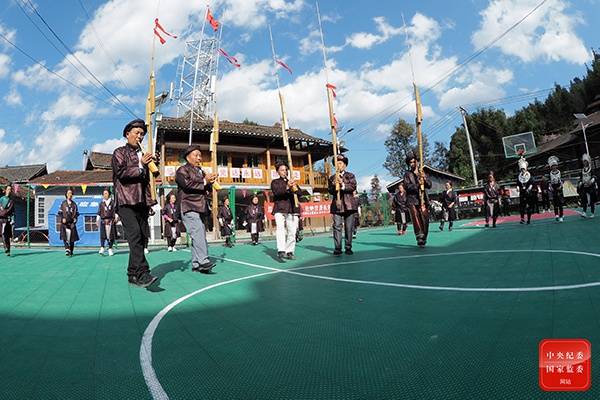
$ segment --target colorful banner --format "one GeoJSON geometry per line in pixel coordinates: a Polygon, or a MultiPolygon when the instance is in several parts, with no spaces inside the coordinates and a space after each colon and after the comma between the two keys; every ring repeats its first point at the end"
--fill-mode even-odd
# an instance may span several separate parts
{"type": "Polygon", "coordinates": [[[218,167],[218,176],[221,178],[227,178],[228,176],[228,167],[218,167]]]}
{"type": "Polygon", "coordinates": [[[240,178],[240,168],[231,168],[230,170],[230,174],[231,178],[240,178]]]}
{"type": "Polygon", "coordinates": [[[263,171],[260,169],[255,169],[257,168],[253,169],[252,170],[252,174],[254,179],[263,179],[263,171]]]}
{"type": "MultiPolygon", "coordinates": [[[[330,202],[304,202],[300,204],[302,218],[324,217],[330,215],[330,202]]],[[[272,212],[274,205],[272,202],[265,202],[264,204],[265,214],[269,220],[275,220],[272,212]]]]}

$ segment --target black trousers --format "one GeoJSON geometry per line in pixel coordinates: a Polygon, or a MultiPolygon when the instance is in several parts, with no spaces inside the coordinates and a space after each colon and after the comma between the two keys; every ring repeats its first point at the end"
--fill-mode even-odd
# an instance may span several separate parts
{"type": "Polygon", "coordinates": [[[4,245],[4,248],[6,253],[10,253],[10,249],[11,243],[10,241],[11,237],[11,230],[12,228],[10,223],[6,220],[0,220],[0,235],[2,236],[2,240],[4,245]]]}
{"type": "Polygon", "coordinates": [[[596,213],[595,212],[596,192],[594,187],[588,188],[583,187],[581,190],[581,194],[580,197],[582,205],[583,211],[587,212],[588,205],[592,214],[596,213]]]}
{"type": "Polygon", "coordinates": [[[144,205],[138,205],[134,206],[120,206],[118,213],[122,221],[124,231],[130,248],[127,275],[131,277],[139,278],[150,270],[149,265],[145,257],[144,250],[144,246],[147,241],[147,232],[149,232],[148,219],[148,208],[144,205]]]}
{"type": "Polygon", "coordinates": [[[453,208],[444,208],[442,211],[442,218],[440,224],[440,229],[443,230],[444,224],[447,220],[449,224],[449,229],[452,229],[453,225],[453,221],[456,219],[454,206],[453,208]]]}
{"type": "Polygon", "coordinates": [[[429,224],[429,213],[428,209],[423,210],[419,205],[409,205],[408,208],[411,218],[416,239],[418,244],[426,244],[428,234],[429,224]]]}
{"type": "Polygon", "coordinates": [[[497,218],[499,213],[498,210],[499,203],[496,201],[487,201],[485,205],[485,218],[486,224],[490,225],[489,224],[489,220],[491,217],[494,227],[496,224],[497,218]]]}
{"type": "Polygon", "coordinates": [[[352,242],[354,230],[354,226],[355,218],[354,213],[346,213],[344,214],[333,214],[333,226],[334,246],[336,250],[341,250],[342,246],[342,229],[344,229],[345,249],[351,250],[352,246],[352,242]]]}

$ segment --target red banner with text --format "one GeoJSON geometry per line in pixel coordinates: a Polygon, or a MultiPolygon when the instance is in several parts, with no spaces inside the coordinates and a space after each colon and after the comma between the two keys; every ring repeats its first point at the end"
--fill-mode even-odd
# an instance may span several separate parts
{"type": "MultiPolygon", "coordinates": [[[[322,217],[330,215],[330,202],[300,202],[301,216],[304,218],[318,217],[322,217]]],[[[265,202],[264,204],[265,214],[269,220],[275,220],[272,212],[274,205],[272,202],[265,202]]]]}

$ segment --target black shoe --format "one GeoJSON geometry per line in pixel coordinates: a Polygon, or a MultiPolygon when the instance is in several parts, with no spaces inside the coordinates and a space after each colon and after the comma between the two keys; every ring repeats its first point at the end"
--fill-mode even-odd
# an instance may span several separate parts
{"type": "Polygon", "coordinates": [[[521,219],[520,222],[520,224],[525,224],[525,220],[523,219],[521,219]]]}
{"type": "Polygon", "coordinates": [[[448,231],[452,231],[452,229],[454,228],[450,227],[449,226],[448,231]]]}
{"type": "Polygon", "coordinates": [[[149,273],[146,273],[139,277],[136,282],[135,285],[143,288],[146,288],[150,286],[155,283],[158,279],[157,277],[153,276],[149,273]]]}
{"type": "Polygon", "coordinates": [[[287,253],[286,253],[285,257],[290,260],[295,260],[296,258],[294,254],[295,253],[289,252],[287,253]]]}
{"type": "Polygon", "coordinates": [[[439,230],[442,231],[443,231],[443,226],[439,226],[439,230]]]}
{"type": "Polygon", "coordinates": [[[336,249],[333,251],[333,255],[336,256],[338,256],[342,254],[342,253],[341,249],[336,249]]]}
{"type": "Polygon", "coordinates": [[[66,249],[68,250],[65,250],[65,256],[67,256],[67,257],[71,256],[71,254],[70,250],[66,249]]]}
{"type": "Polygon", "coordinates": [[[352,250],[353,249],[346,249],[345,252],[346,255],[352,255],[354,254],[352,250]]]}
{"type": "Polygon", "coordinates": [[[485,226],[487,228],[489,228],[489,223],[486,223],[485,226]]]}
{"type": "Polygon", "coordinates": [[[284,252],[278,252],[277,256],[279,260],[280,261],[284,261],[286,257],[286,253],[284,252]]]}
{"type": "Polygon", "coordinates": [[[530,220],[528,220],[527,222],[528,226],[530,224],[530,220]]]}
{"type": "Polygon", "coordinates": [[[496,224],[494,224],[493,223],[492,228],[496,228],[496,224]]]}
{"type": "Polygon", "coordinates": [[[137,277],[133,276],[128,276],[128,283],[135,285],[137,285],[138,280],[137,277]]]}
{"type": "Polygon", "coordinates": [[[209,273],[216,265],[217,264],[213,261],[209,261],[207,262],[199,265],[192,268],[193,271],[203,273],[209,273]]]}

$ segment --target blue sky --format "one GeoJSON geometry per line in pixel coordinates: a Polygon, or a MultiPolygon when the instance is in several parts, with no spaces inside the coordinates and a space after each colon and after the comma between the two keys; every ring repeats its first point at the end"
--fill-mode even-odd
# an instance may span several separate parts
{"type": "MultiPolygon", "coordinates": [[[[181,0],[70,0],[60,1],[4,0],[0,6],[0,32],[54,72],[95,95],[89,96],[47,73],[0,38],[0,165],[48,162],[50,169],[80,169],[83,149],[110,151],[119,145],[122,126],[133,117],[123,109],[110,106],[109,96],[72,68],[63,55],[53,48],[20,8],[19,4],[57,47],[63,49],[30,8],[34,6],[50,26],[96,76],[138,116],[143,116],[154,16],[158,16],[166,29],[180,36],[157,48],[157,69],[158,89],[168,88],[171,81],[177,86],[176,67],[184,48],[186,32],[198,33],[206,1],[181,0]]],[[[539,4],[541,0],[456,0],[451,2],[391,0],[365,1],[322,0],[320,4],[330,61],[330,80],[339,87],[335,113],[344,129],[356,128],[343,138],[350,151],[350,169],[357,174],[363,187],[375,172],[386,182],[392,179],[381,166],[385,157],[383,142],[393,123],[400,117],[413,121],[415,108],[410,102],[412,80],[402,14],[406,20],[417,83],[425,90],[470,55],[487,44],[539,4]]],[[[211,9],[224,26],[222,47],[242,61],[242,68],[235,69],[221,61],[218,91],[220,117],[235,121],[247,118],[269,125],[280,119],[268,39],[267,23],[271,23],[279,56],[294,70],[294,74],[281,73],[291,126],[326,138],[328,121],[322,57],[320,50],[314,2],[302,0],[212,0],[211,9]]],[[[494,46],[424,95],[425,131],[431,141],[447,141],[460,121],[456,106],[470,104],[470,110],[491,100],[553,87],[554,82],[565,85],[574,77],[583,75],[593,47],[600,47],[594,21],[600,20],[600,0],[547,0],[536,12],[494,46]]],[[[166,115],[175,115],[174,103],[163,108],[166,115]]],[[[508,113],[526,103],[505,104],[508,113]]]]}

